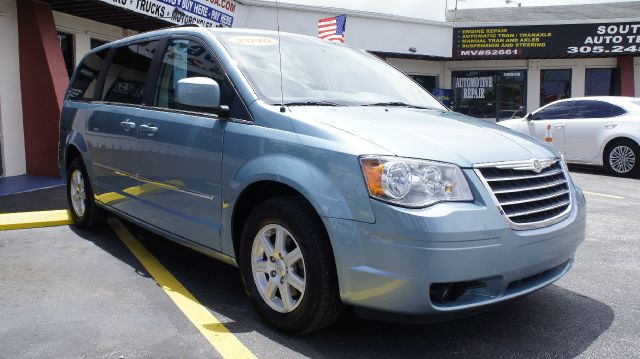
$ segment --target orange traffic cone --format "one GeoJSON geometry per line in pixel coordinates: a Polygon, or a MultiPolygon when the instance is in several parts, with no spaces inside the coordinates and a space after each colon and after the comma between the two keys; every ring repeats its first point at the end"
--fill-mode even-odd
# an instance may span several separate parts
{"type": "Polygon", "coordinates": [[[551,130],[551,124],[548,124],[546,130],[545,139],[544,137],[544,142],[548,143],[552,143],[553,142],[551,130]]]}

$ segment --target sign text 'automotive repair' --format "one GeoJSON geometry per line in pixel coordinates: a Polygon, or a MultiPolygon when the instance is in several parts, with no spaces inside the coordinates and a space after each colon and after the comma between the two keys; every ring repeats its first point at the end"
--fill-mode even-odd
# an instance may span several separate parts
{"type": "Polygon", "coordinates": [[[131,10],[135,12],[161,19],[176,24],[186,24],[195,23],[205,27],[232,27],[234,18],[238,3],[231,0],[99,0],[105,3],[131,10]]]}
{"type": "Polygon", "coordinates": [[[604,57],[640,54],[640,23],[569,24],[565,25],[546,25],[454,28],[453,55],[455,59],[494,59],[517,58],[582,57],[604,57]]]}

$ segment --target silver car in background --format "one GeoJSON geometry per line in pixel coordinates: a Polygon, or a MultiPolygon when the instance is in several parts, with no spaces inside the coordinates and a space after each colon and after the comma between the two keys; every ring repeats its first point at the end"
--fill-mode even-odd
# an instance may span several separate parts
{"type": "Polygon", "coordinates": [[[602,166],[616,176],[640,176],[640,98],[607,96],[605,97],[596,97],[574,98],[556,101],[539,109],[522,119],[514,119],[500,122],[501,125],[529,135],[541,141],[545,139],[547,126],[551,125],[551,135],[553,146],[561,152],[568,163],[602,166]]]}
{"type": "Polygon", "coordinates": [[[273,327],[292,333],[310,332],[327,326],[339,318],[345,306],[354,306],[359,315],[393,320],[414,321],[457,316],[533,292],[559,279],[570,269],[577,246],[584,240],[586,204],[581,190],[574,184],[558,152],[527,136],[449,111],[416,83],[380,59],[347,46],[305,36],[251,30],[180,27],[137,35],[94,49],[83,59],[70,82],[61,117],[59,163],[62,176],[67,179],[67,194],[72,217],[77,225],[87,228],[98,226],[108,211],[163,236],[240,268],[246,292],[260,315],[273,327]]]}

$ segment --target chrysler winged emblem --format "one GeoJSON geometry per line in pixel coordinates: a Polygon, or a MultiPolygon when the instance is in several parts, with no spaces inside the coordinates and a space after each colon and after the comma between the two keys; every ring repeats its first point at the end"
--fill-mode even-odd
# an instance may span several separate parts
{"type": "Polygon", "coordinates": [[[539,160],[535,159],[533,161],[533,169],[536,173],[540,173],[542,170],[543,169],[541,164],[539,160]]]}

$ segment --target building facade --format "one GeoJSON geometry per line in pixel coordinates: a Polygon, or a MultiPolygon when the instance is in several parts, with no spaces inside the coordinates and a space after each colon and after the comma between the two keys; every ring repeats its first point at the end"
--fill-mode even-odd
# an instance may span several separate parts
{"type": "Polygon", "coordinates": [[[635,3],[618,3],[614,6],[583,5],[569,9],[563,6],[536,8],[446,11],[446,0],[429,1],[430,11],[416,11],[424,15],[421,19],[370,12],[280,3],[277,10],[273,1],[255,0],[0,0],[0,75],[0,176],[27,174],[57,176],[58,118],[69,76],[87,51],[102,44],[140,32],[183,23],[197,23],[203,26],[253,28],[275,30],[279,23],[281,31],[317,36],[317,20],[343,13],[347,15],[346,43],[372,52],[411,76],[426,89],[442,96],[454,110],[489,120],[498,120],[526,114],[555,99],[593,95],[615,95],[638,96],[640,88],[640,49],[640,6],[635,3]],[[626,33],[608,34],[609,26],[630,25],[626,33]],[[624,36],[623,43],[614,43],[614,36],[624,36]],[[602,35],[598,26],[606,26],[602,35]],[[567,39],[566,32],[576,35],[567,39]]]}

